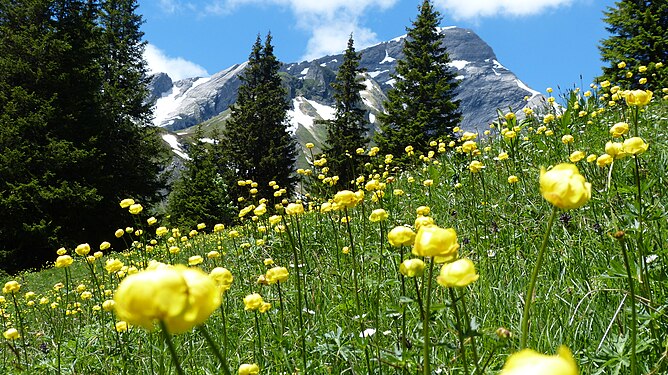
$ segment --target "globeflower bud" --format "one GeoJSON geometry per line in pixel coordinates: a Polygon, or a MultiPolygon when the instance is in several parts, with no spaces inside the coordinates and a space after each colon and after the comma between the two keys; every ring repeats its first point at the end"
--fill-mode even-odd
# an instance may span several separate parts
{"type": "Polygon", "coordinates": [[[578,375],[578,370],[575,362],[569,349],[562,345],[558,350],[557,355],[551,356],[542,354],[530,349],[525,349],[511,355],[507,360],[500,374],[499,375],[537,374],[546,375],[578,375]]]}
{"type": "Polygon", "coordinates": [[[287,268],[283,267],[273,267],[267,271],[265,276],[268,283],[270,284],[274,284],[278,282],[285,282],[288,278],[289,274],[287,268]]]}
{"type": "Polygon", "coordinates": [[[409,259],[405,260],[400,264],[399,271],[401,274],[407,277],[413,277],[422,275],[424,270],[425,266],[424,262],[420,259],[415,258],[413,259],[409,259]]]}
{"type": "Polygon", "coordinates": [[[258,375],[259,373],[259,368],[257,364],[243,364],[239,367],[238,371],[238,375],[258,375]]]}
{"type": "Polygon", "coordinates": [[[255,310],[259,309],[264,302],[260,294],[256,293],[252,293],[254,294],[247,295],[243,300],[245,306],[245,310],[255,310]]]}
{"type": "Polygon", "coordinates": [[[392,246],[396,247],[413,245],[415,237],[415,232],[409,228],[404,226],[397,226],[391,230],[388,234],[388,240],[392,246]]]}

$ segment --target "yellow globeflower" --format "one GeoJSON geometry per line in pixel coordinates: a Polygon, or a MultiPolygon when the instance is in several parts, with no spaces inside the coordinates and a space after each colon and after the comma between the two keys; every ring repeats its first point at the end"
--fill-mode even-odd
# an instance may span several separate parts
{"type": "Polygon", "coordinates": [[[58,268],[64,268],[69,266],[73,263],[73,259],[71,256],[67,255],[62,255],[58,257],[57,258],[55,262],[55,267],[58,268]]]}
{"type": "Polygon", "coordinates": [[[129,212],[133,215],[137,215],[143,211],[143,208],[141,204],[134,204],[129,207],[129,212]]]}
{"type": "Polygon", "coordinates": [[[420,216],[428,216],[430,213],[430,207],[428,206],[419,206],[416,210],[416,214],[420,216]]]}
{"type": "Polygon", "coordinates": [[[470,164],[469,167],[469,171],[470,169],[471,173],[477,173],[481,171],[485,167],[481,162],[477,160],[473,160],[470,164]]]}
{"type": "Polygon", "coordinates": [[[574,142],[574,138],[572,135],[568,134],[567,134],[563,136],[562,137],[562,143],[566,144],[570,144],[574,142]]]}
{"type": "Polygon", "coordinates": [[[574,151],[569,157],[569,159],[572,163],[576,163],[585,158],[585,153],[582,151],[574,151]]]}
{"type": "Polygon", "coordinates": [[[107,259],[104,266],[106,271],[111,274],[117,272],[123,268],[124,264],[118,259],[112,258],[108,258],[110,259],[107,259]]]}
{"type": "Polygon", "coordinates": [[[90,247],[89,244],[85,243],[77,246],[75,249],[76,254],[83,256],[87,255],[90,251],[90,247]]]}
{"type": "Polygon", "coordinates": [[[126,232],[122,229],[117,229],[114,234],[116,238],[121,238],[125,233],[126,232]]]}
{"type": "Polygon", "coordinates": [[[194,266],[202,263],[203,261],[203,257],[199,255],[195,255],[188,258],[188,265],[190,266],[194,266]]]}
{"type": "Polygon", "coordinates": [[[17,293],[19,292],[21,285],[17,281],[13,280],[6,282],[2,290],[3,294],[8,294],[13,293],[11,294],[17,293]]]}
{"type": "Polygon", "coordinates": [[[272,268],[267,271],[265,276],[266,280],[269,284],[274,284],[278,282],[285,282],[288,278],[289,274],[287,268],[278,266],[272,268]]]}
{"type": "Polygon", "coordinates": [[[479,276],[476,272],[473,262],[469,259],[463,258],[450,263],[447,263],[442,266],[439,276],[437,278],[437,282],[444,287],[464,287],[478,280],[479,276]]]}
{"type": "Polygon", "coordinates": [[[552,375],[578,375],[579,371],[570,351],[567,347],[561,346],[558,350],[556,355],[551,356],[542,354],[530,349],[525,349],[519,352],[512,354],[507,360],[500,374],[498,375],[525,375],[529,374],[552,375]]]}
{"type": "Polygon", "coordinates": [[[610,141],[606,143],[605,148],[605,152],[609,155],[616,159],[619,159],[624,157],[628,155],[624,152],[623,144],[619,142],[610,142],[610,141]]]}
{"type": "Polygon", "coordinates": [[[342,207],[352,208],[352,207],[356,206],[358,202],[357,197],[353,191],[347,190],[343,190],[336,193],[333,199],[334,203],[342,207]]]}
{"type": "Polygon", "coordinates": [[[614,124],[610,129],[610,133],[613,138],[619,138],[628,133],[629,129],[629,124],[625,122],[621,122],[614,124]]]}
{"type": "Polygon", "coordinates": [[[247,295],[243,300],[245,306],[245,310],[256,310],[260,308],[264,302],[263,299],[260,294],[256,293],[252,293],[254,294],[247,295]]]}
{"type": "Polygon", "coordinates": [[[517,183],[519,180],[518,176],[512,175],[508,177],[507,180],[508,183],[511,184],[517,183]]]}
{"type": "Polygon", "coordinates": [[[223,267],[216,267],[210,271],[210,276],[220,288],[221,292],[224,292],[230,289],[231,285],[233,282],[233,276],[231,272],[227,269],[223,267]]]}
{"type": "Polygon", "coordinates": [[[645,106],[650,102],[653,95],[652,91],[646,90],[633,90],[629,91],[625,91],[624,95],[627,104],[633,106],[645,106]]]}
{"type": "Polygon", "coordinates": [[[259,368],[257,364],[243,364],[239,367],[238,371],[238,375],[258,375],[259,373],[259,368]]]}
{"type": "Polygon", "coordinates": [[[303,214],[304,212],[304,208],[302,204],[300,203],[289,203],[286,208],[285,210],[286,214],[290,215],[294,215],[303,214]]]}
{"type": "Polygon", "coordinates": [[[5,339],[10,340],[15,340],[21,337],[17,329],[13,328],[10,328],[4,332],[3,335],[5,339]]]}
{"type": "Polygon", "coordinates": [[[256,216],[260,216],[264,215],[267,211],[266,205],[264,204],[260,204],[253,211],[256,216]]]}
{"type": "Polygon", "coordinates": [[[422,275],[424,270],[425,266],[424,262],[420,259],[415,258],[413,259],[409,259],[405,260],[400,264],[399,271],[401,274],[407,277],[413,277],[422,275]]]}
{"type": "Polygon", "coordinates": [[[456,258],[459,247],[456,231],[452,228],[444,229],[433,225],[431,226],[421,226],[416,235],[412,253],[417,256],[430,257],[439,257],[452,259],[456,258]]]}
{"type": "Polygon", "coordinates": [[[627,154],[634,155],[638,155],[644,153],[648,148],[648,144],[644,142],[643,138],[637,137],[631,137],[633,138],[626,139],[623,143],[623,151],[627,154]]]}
{"type": "Polygon", "coordinates": [[[414,223],[414,227],[418,230],[423,226],[429,226],[434,225],[434,220],[432,217],[426,216],[418,216],[415,221],[414,223]]]}
{"type": "Polygon", "coordinates": [[[591,196],[591,184],[585,181],[585,179],[579,172],[578,168],[572,164],[565,163],[557,165],[548,171],[542,167],[539,180],[541,193],[546,200],[558,208],[567,209],[573,209],[578,208],[587,203],[591,196]]]}
{"type": "Polygon", "coordinates": [[[403,226],[397,226],[391,230],[388,234],[388,240],[392,246],[396,247],[413,245],[416,233],[411,229],[407,227],[403,226]]]}
{"type": "Polygon", "coordinates": [[[470,153],[477,149],[477,143],[474,141],[468,140],[470,141],[466,141],[462,144],[461,149],[464,153],[470,153]]]}
{"type": "Polygon", "coordinates": [[[376,209],[371,212],[369,219],[372,222],[379,222],[384,221],[388,219],[389,215],[384,209],[376,209]]]}
{"type": "Polygon", "coordinates": [[[133,199],[128,199],[130,198],[121,200],[120,205],[121,208],[127,208],[136,203],[135,202],[133,199]]]}
{"type": "Polygon", "coordinates": [[[169,333],[183,333],[204,322],[221,303],[221,297],[214,281],[205,273],[198,269],[188,268],[183,266],[165,267],[146,270],[126,277],[120,284],[114,296],[115,308],[118,317],[132,325],[137,325],[149,330],[153,329],[155,321],[163,321],[169,333]]]}

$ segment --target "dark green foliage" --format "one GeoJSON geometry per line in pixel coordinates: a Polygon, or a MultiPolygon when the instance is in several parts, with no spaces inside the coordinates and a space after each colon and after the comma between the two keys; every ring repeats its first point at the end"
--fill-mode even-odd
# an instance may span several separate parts
{"type": "Polygon", "coordinates": [[[346,187],[350,185],[350,181],[355,179],[362,169],[364,161],[361,157],[355,157],[355,149],[360,148],[366,148],[369,142],[367,137],[368,125],[366,118],[368,112],[364,109],[360,93],[365,87],[359,74],[365,71],[359,67],[360,55],[355,52],[352,35],[349,40],[342,64],[339,68],[336,80],[331,85],[334,90],[334,95],[336,112],[334,120],[323,121],[327,126],[328,131],[324,149],[330,170],[330,175],[337,175],[341,184],[346,187]]]}
{"type": "Polygon", "coordinates": [[[617,1],[614,7],[609,7],[605,14],[604,20],[608,25],[607,30],[611,35],[606,39],[602,40],[599,48],[601,52],[601,59],[606,63],[599,81],[608,80],[625,89],[648,89],[654,91],[658,91],[668,86],[668,24],[668,2],[664,1],[630,0],[617,1]],[[626,68],[620,69],[617,65],[621,62],[626,62],[626,68]],[[647,67],[647,72],[639,72],[640,65],[647,67]],[[638,83],[641,78],[647,78],[647,84],[638,83]],[[631,77],[626,76],[628,72],[634,73],[631,77]],[[663,66],[656,66],[660,61],[663,66]]]}
{"type": "Polygon", "coordinates": [[[287,130],[287,112],[290,106],[278,72],[280,65],[273,52],[271,41],[271,35],[267,35],[264,46],[258,36],[250,54],[248,64],[241,78],[242,84],[239,89],[237,101],[233,107],[231,116],[222,135],[222,143],[227,171],[225,180],[230,182],[232,197],[246,196],[247,189],[242,190],[236,185],[236,180],[251,180],[257,183],[258,195],[269,199],[273,198],[274,190],[268,185],[270,181],[274,181],[281,187],[291,191],[294,180],[293,172],[297,152],[294,140],[287,130]]]}
{"type": "Polygon", "coordinates": [[[457,85],[454,74],[447,65],[451,61],[443,44],[443,36],[439,31],[440,13],[436,11],[430,1],[425,0],[419,8],[419,15],[410,28],[404,43],[405,58],[398,61],[394,78],[396,82],[393,89],[388,92],[388,100],[385,104],[386,113],[379,115],[381,132],[376,134],[375,140],[383,153],[390,153],[399,158],[404,155],[404,148],[409,145],[420,151],[425,150],[431,140],[447,138],[453,135],[452,129],[460,123],[461,115],[458,110],[459,102],[454,99],[454,90],[457,85]]]}
{"type": "MultiPolygon", "coordinates": [[[[112,28],[100,22],[103,16],[101,6],[95,2],[71,0],[42,0],[20,1],[0,0],[0,209],[3,213],[0,224],[1,267],[12,270],[29,266],[35,266],[53,258],[55,248],[83,242],[98,243],[112,236],[113,228],[126,225],[128,216],[118,205],[119,198],[132,197],[147,205],[156,196],[158,164],[155,158],[160,149],[159,141],[149,129],[142,126],[149,113],[145,106],[138,107],[128,97],[132,89],[142,94],[143,61],[123,58],[125,66],[113,69],[115,77],[127,77],[127,89],[124,95],[111,88],[114,78],[104,78],[111,72],[109,50],[103,42],[105,33],[112,28]]],[[[123,33],[132,33],[132,25],[125,25],[123,33]]],[[[122,50],[139,47],[129,42],[122,50]]],[[[139,21],[133,31],[138,33],[139,21]]]]}
{"type": "Polygon", "coordinates": [[[228,188],[221,175],[219,168],[222,164],[220,148],[220,144],[215,136],[215,142],[211,145],[204,142],[201,127],[198,127],[195,137],[195,141],[188,149],[189,160],[184,163],[185,168],[181,173],[179,178],[174,184],[168,200],[168,212],[170,216],[169,222],[175,226],[187,229],[192,229],[199,223],[213,224],[220,223],[230,224],[234,214],[231,201],[228,193],[228,188]]]}

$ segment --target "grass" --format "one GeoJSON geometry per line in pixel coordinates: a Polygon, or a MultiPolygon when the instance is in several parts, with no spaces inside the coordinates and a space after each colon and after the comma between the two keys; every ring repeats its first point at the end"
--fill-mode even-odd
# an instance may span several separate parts
{"type": "MultiPolygon", "coordinates": [[[[22,288],[16,293],[5,292],[1,321],[6,330],[20,327],[20,339],[2,339],[0,369],[1,373],[124,374],[176,373],[175,362],[158,328],[150,333],[137,326],[117,332],[115,312],[100,308],[127,275],[140,271],[146,258],[173,264],[187,264],[191,255],[204,257],[198,268],[207,272],[222,265],[233,273],[235,281],[204,325],[234,373],[241,364],[257,363],[262,374],[417,374],[497,374],[510,354],[520,350],[521,320],[526,301],[531,300],[527,347],[551,355],[561,344],[570,348],[582,374],[659,374],[667,372],[667,227],[665,181],[668,165],[666,100],[658,96],[634,118],[635,108],[626,105],[622,97],[610,106],[606,88],[588,93],[566,92],[564,111],[529,114],[525,120],[501,117],[489,134],[476,137],[478,155],[462,152],[444,143],[410,157],[412,168],[399,168],[381,153],[373,157],[357,183],[365,198],[352,208],[328,211],[319,209],[341,188],[326,186],[304,199],[305,214],[285,215],[272,224],[267,213],[255,218],[251,207],[238,227],[212,232],[214,222],[201,229],[181,228],[159,238],[145,220],[149,214],[128,215],[127,247],[90,261],[69,250],[75,261],[71,266],[15,275],[22,288]],[[525,295],[552,208],[542,197],[538,185],[539,169],[568,161],[573,150],[600,156],[610,138],[609,127],[620,121],[628,122],[635,133],[649,143],[648,151],[636,157],[621,158],[603,167],[583,159],[575,163],[592,187],[591,201],[579,209],[557,211],[533,296],[525,295]],[[463,288],[445,288],[435,283],[440,264],[429,279],[429,266],[420,277],[404,277],[397,271],[402,259],[413,258],[410,246],[391,247],[386,234],[395,226],[414,226],[420,206],[429,206],[429,215],[439,227],[456,229],[460,257],[472,259],[480,279],[463,288]],[[256,282],[272,266],[285,266],[291,275],[280,287],[256,282]],[[257,292],[273,306],[264,313],[244,310],[243,297],[257,292]],[[109,258],[117,258],[125,264],[119,272],[108,273],[103,267],[109,258]],[[626,268],[619,240],[611,235],[623,231],[630,261],[626,268]],[[371,210],[382,208],[390,215],[386,221],[370,222],[371,210]],[[484,169],[474,174],[468,169],[472,160],[482,161],[484,169]],[[631,297],[627,268],[637,295],[631,297]],[[573,143],[562,143],[565,134],[573,135],[573,143]],[[424,345],[425,323],[431,340],[424,345]],[[431,279],[433,285],[430,297],[425,291],[431,279]],[[90,299],[81,299],[85,291],[93,292],[90,299]],[[517,176],[517,183],[507,183],[510,175],[517,176]],[[637,334],[633,335],[632,322],[637,322],[637,334]],[[514,130],[517,136],[509,137],[506,129],[514,130]],[[206,255],[216,250],[220,257],[206,255]],[[66,285],[54,291],[55,283],[66,285]],[[241,236],[229,236],[232,229],[241,236]]],[[[179,363],[186,374],[220,374],[223,365],[211,351],[205,336],[197,329],[172,337],[179,363]]],[[[316,167],[304,185],[322,184],[317,178],[323,167],[316,167]]],[[[245,201],[257,207],[259,198],[248,195],[245,201]]],[[[284,205],[270,197],[266,206],[284,205]]]]}

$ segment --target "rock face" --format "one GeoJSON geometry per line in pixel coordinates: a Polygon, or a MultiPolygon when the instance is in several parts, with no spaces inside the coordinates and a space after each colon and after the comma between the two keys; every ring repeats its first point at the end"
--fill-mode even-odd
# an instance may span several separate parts
{"type": "MultiPolygon", "coordinates": [[[[497,118],[497,110],[518,112],[527,105],[525,97],[530,97],[534,103],[542,98],[540,94],[524,85],[514,74],[498,62],[492,49],[471,30],[455,27],[447,27],[440,30],[444,35],[444,43],[452,61],[450,65],[460,81],[456,94],[463,115],[462,128],[468,130],[482,130],[487,128],[489,123],[497,118]]],[[[193,78],[175,82],[170,86],[171,79],[162,73],[154,77],[151,88],[152,98],[156,98],[154,124],[174,131],[191,127],[220,114],[235,102],[237,90],[240,84],[239,76],[247,63],[235,65],[208,78],[193,78]]],[[[334,101],[330,85],[335,79],[337,70],[344,59],[342,54],[296,63],[284,64],[280,70],[293,104],[291,128],[300,140],[321,141],[323,132],[314,125],[314,120],[332,118],[334,101]]],[[[366,69],[365,78],[366,89],[362,94],[365,103],[370,110],[369,121],[376,129],[375,114],[383,110],[382,104],[395,81],[392,77],[398,60],[403,58],[404,36],[361,50],[361,67],[366,69]]]]}

